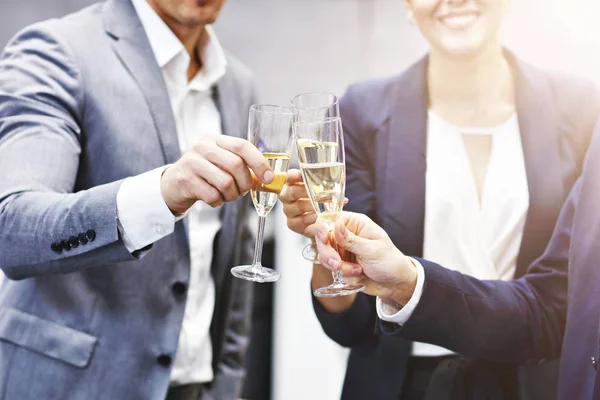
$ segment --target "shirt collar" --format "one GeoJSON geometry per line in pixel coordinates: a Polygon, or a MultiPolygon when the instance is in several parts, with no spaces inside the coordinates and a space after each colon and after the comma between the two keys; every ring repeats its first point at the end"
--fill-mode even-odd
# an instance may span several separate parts
{"type": "MultiPolygon", "coordinates": [[[[189,64],[189,57],[182,43],[171,30],[167,25],[145,0],[132,0],[134,7],[143,26],[158,64],[162,71],[168,70],[168,64],[180,57],[185,59],[183,71],[186,71],[189,64]]],[[[211,26],[206,26],[206,31],[209,38],[201,54],[203,64],[202,68],[189,84],[190,88],[198,90],[206,90],[224,76],[226,71],[227,63],[224,51],[219,42],[214,31],[211,26]]]]}

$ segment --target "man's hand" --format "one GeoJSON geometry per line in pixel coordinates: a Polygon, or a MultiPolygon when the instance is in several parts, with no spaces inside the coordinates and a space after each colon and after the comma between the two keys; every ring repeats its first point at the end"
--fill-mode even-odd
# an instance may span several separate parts
{"type": "Polygon", "coordinates": [[[365,215],[347,212],[343,212],[336,223],[334,235],[343,257],[330,245],[328,230],[325,224],[321,223],[315,225],[315,232],[319,255],[319,261],[330,270],[335,271],[341,269],[344,275],[361,277],[366,287],[364,292],[370,295],[391,299],[401,305],[406,304],[413,294],[417,279],[417,270],[408,257],[395,247],[386,232],[365,215]]]}
{"type": "Polygon", "coordinates": [[[195,145],[188,151],[174,164],[164,171],[161,180],[161,194],[166,204],[174,215],[184,214],[197,200],[203,201],[213,207],[217,207],[226,202],[234,201],[240,196],[245,195],[251,188],[254,182],[250,169],[258,179],[264,183],[269,183],[274,179],[274,174],[268,163],[260,151],[248,141],[240,138],[225,136],[216,136],[204,140],[195,145]]]}
{"type": "Polygon", "coordinates": [[[317,216],[311,203],[305,188],[302,175],[300,170],[290,169],[287,175],[287,181],[280,195],[280,199],[283,205],[284,214],[286,215],[288,227],[293,231],[309,238],[314,238],[314,224],[317,220],[317,216]]]}

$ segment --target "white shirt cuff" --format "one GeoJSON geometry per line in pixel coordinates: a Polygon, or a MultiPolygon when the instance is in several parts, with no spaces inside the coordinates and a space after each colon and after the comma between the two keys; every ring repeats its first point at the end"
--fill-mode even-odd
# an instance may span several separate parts
{"type": "Polygon", "coordinates": [[[378,315],[381,320],[395,323],[402,325],[407,322],[420,300],[423,292],[424,280],[424,270],[421,264],[416,260],[409,257],[417,269],[417,280],[415,289],[413,295],[404,307],[400,307],[397,303],[377,297],[376,302],[376,306],[378,315]]]}
{"type": "Polygon", "coordinates": [[[117,205],[118,227],[127,250],[132,253],[141,249],[172,233],[174,229],[175,222],[183,216],[177,219],[168,208],[162,196],[160,189],[161,175],[166,167],[161,167],[145,173],[126,179],[122,184],[117,194],[117,205]]]}

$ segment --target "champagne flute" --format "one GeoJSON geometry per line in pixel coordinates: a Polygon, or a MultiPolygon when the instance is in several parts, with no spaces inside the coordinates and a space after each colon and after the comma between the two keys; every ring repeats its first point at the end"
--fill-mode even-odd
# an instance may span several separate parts
{"type": "Polygon", "coordinates": [[[252,202],[259,216],[258,227],[258,232],[255,245],[254,258],[252,265],[237,266],[231,269],[231,273],[238,278],[261,283],[278,281],[281,276],[279,272],[262,266],[261,262],[264,232],[266,217],[278,201],[278,197],[287,179],[287,171],[290,163],[293,144],[292,126],[294,117],[293,111],[291,107],[271,105],[254,105],[250,107],[248,134],[248,140],[260,150],[268,161],[275,174],[274,180],[269,184],[263,184],[252,172],[253,184],[251,191],[252,202]]]}
{"type": "MultiPolygon", "coordinates": [[[[339,108],[339,100],[337,96],[331,93],[323,92],[310,92],[295,96],[291,102],[294,110],[295,118],[295,122],[311,121],[322,121],[328,118],[340,117],[339,108]]],[[[302,257],[306,260],[312,262],[318,262],[318,255],[316,249],[310,244],[303,248],[302,253],[302,257]]]]}
{"type": "MultiPolygon", "coordinates": [[[[330,240],[337,251],[337,244],[332,234],[335,224],[341,213],[344,201],[345,177],[345,158],[342,127],[340,117],[316,121],[294,122],[294,135],[296,142],[300,167],[308,194],[312,204],[319,218],[327,223],[330,233],[330,240]]],[[[314,295],[318,297],[333,297],[353,294],[364,290],[364,285],[344,282],[340,270],[333,273],[334,280],[332,285],[314,290],[314,295]]]]}

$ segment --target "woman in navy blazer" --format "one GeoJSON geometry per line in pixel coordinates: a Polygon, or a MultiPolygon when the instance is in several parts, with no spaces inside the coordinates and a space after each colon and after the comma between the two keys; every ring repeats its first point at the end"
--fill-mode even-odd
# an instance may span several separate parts
{"type": "MultiPolygon", "coordinates": [[[[430,44],[430,52],[401,74],[390,78],[359,83],[351,86],[340,102],[345,138],[347,173],[346,195],[350,200],[347,210],[366,214],[384,228],[396,246],[405,254],[419,257],[423,255],[426,188],[428,111],[432,110],[456,125],[492,125],[508,116],[517,114],[528,188],[529,202],[514,278],[522,276],[531,262],[542,254],[549,240],[561,207],[582,167],[583,159],[600,106],[600,99],[593,85],[581,79],[544,72],[521,61],[500,45],[499,30],[508,0],[405,0],[409,16],[430,44]],[[473,110],[479,110],[480,114],[468,119],[473,110]]],[[[449,380],[441,387],[430,387],[431,378],[442,359],[437,357],[415,360],[411,355],[412,343],[397,337],[383,337],[375,335],[376,314],[375,299],[364,294],[329,299],[313,298],[315,311],[326,334],[339,344],[351,348],[342,398],[388,400],[430,398],[547,399],[556,398],[557,361],[527,368],[468,359],[468,371],[449,380]]],[[[310,224],[316,220],[304,193],[297,189],[290,190],[301,178],[297,171],[292,171],[281,197],[290,229],[310,237],[310,224]]],[[[323,286],[331,282],[331,272],[319,265],[314,265],[312,288],[323,286]]]]}

